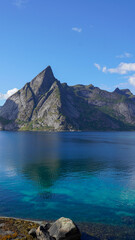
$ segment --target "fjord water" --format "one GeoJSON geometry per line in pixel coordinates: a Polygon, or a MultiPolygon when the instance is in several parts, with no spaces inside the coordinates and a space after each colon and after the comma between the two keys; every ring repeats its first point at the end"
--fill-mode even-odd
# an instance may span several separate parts
{"type": "Polygon", "coordinates": [[[127,219],[134,222],[135,216],[135,132],[83,132],[61,133],[29,132],[0,132],[0,216],[9,216],[33,219],[47,219],[49,220],[56,219],[62,216],[69,217],[78,222],[91,222],[115,224],[128,224],[127,219]]]}

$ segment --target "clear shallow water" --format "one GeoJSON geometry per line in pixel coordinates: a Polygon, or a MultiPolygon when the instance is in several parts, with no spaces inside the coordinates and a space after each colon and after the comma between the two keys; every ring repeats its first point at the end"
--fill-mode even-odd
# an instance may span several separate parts
{"type": "Polygon", "coordinates": [[[58,218],[62,216],[69,217],[78,222],[93,222],[111,224],[126,224],[135,223],[135,132],[99,132],[55,133],[33,132],[0,132],[0,216],[9,216],[33,219],[46,219],[50,220],[58,218]]]}

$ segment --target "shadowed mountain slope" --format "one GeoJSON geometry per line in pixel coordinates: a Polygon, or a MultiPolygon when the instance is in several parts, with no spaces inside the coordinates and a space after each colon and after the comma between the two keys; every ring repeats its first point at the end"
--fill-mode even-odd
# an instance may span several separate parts
{"type": "Polygon", "coordinates": [[[127,89],[121,90],[117,88],[114,92],[107,92],[91,85],[81,85],[69,86],[65,83],[60,83],[54,76],[51,67],[49,66],[35,77],[32,81],[28,83],[16,93],[9,98],[8,98],[3,107],[0,108],[0,130],[35,130],[58,131],[64,131],[81,130],[85,131],[94,130],[135,130],[135,96],[127,89]]]}

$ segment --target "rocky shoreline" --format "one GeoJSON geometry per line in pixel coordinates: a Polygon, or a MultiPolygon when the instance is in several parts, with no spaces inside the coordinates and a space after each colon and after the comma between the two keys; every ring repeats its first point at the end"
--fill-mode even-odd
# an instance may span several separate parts
{"type": "Polygon", "coordinates": [[[32,221],[20,219],[10,218],[5,218],[1,217],[0,220],[0,240],[8,240],[13,239],[20,240],[18,239],[25,240],[30,240],[34,239],[43,240],[79,240],[81,239],[81,235],[80,231],[77,226],[71,219],[65,218],[63,217],[54,222],[36,221],[32,221]]]}
{"type": "Polygon", "coordinates": [[[54,222],[46,221],[37,221],[27,220],[12,218],[4,217],[0,217],[0,240],[31,240],[35,239],[44,240],[80,240],[78,239],[85,240],[134,240],[135,238],[135,227],[131,226],[129,227],[125,226],[119,227],[121,226],[114,226],[102,224],[94,223],[77,223],[77,225],[73,223],[70,219],[61,218],[54,222]]]}

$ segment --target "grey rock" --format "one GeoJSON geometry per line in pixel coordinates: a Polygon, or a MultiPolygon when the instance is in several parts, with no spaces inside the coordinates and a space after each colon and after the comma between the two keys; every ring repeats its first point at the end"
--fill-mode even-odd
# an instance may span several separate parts
{"type": "Polygon", "coordinates": [[[48,231],[50,227],[51,227],[53,223],[47,223],[43,226],[46,232],[47,231],[48,231]]]}
{"type": "Polygon", "coordinates": [[[48,232],[44,227],[45,226],[39,226],[37,230],[36,231],[36,235],[37,239],[42,240],[56,240],[54,238],[50,236],[48,232]]]}
{"type": "Polygon", "coordinates": [[[5,226],[5,223],[1,223],[0,225],[0,229],[1,228],[5,226]]]}
{"type": "Polygon", "coordinates": [[[125,89],[121,90],[117,88],[112,92],[108,92],[92,85],[81,85],[69,86],[65,83],[60,83],[54,76],[51,67],[49,66],[36,76],[32,81],[25,84],[25,86],[16,93],[10,97],[0,109],[0,130],[32,130],[55,131],[72,131],[81,130],[85,131],[94,130],[135,130],[135,96],[131,93],[129,89],[125,89]]]}
{"type": "Polygon", "coordinates": [[[79,230],[73,221],[70,219],[62,217],[63,218],[58,219],[49,229],[48,231],[50,235],[51,236],[57,240],[80,240],[81,235],[79,230]]]}
{"type": "Polygon", "coordinates": [[[32,237],[36,237],[36,229],[34,228],[29,231],[29,235],[34,236],[32,237]]]}

